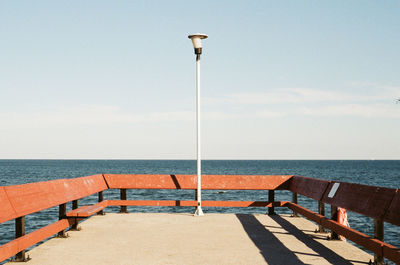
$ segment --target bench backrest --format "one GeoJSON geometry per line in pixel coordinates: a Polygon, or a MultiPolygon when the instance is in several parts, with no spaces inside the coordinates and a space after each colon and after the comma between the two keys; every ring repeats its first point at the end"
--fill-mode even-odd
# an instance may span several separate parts
{"type": "Polygon", "coordinates": [[[5,191],[5,187],[0,187],[0,223],[2,223],[12,219],[14,219],[18,216],[17,215],[11,204],[5,191]]]}
{"type": "Polygon", "coordinates": [[[400,194],[399,190],[388,188],[371,186],[359,184],[342,182],[336,182],[299,176],[293,176],[289,182],[289,190],[291,191],[325,203],[339,207],[370,217],[383,220],[396,225],[400,225],[400,194]],[[335,183],[339,184],[337,190],[332,197],[328,196],[335,183]]]}
{"type": "MultiPolygon", "coordinates": [[[[110,189],[197,189],[197,175],[131,175],[109,174],[105,174],[104,177],[110,189]]],[[[287,189],[288,185],[288,180],[293,176],[283,175],[202,175],[202,189],[219,190],[264,190],[287,189]]]]}
{"type": "Polygon", "coordinates": [[[395,225],[396,225],[400,226],[400,190],[398,189],[397,188],[396,193],[384,217],[384,220],[395,225]]]}
{"type": "Polygon", "coordinates": [[[107,189],[106,183],[102,175],[95,175],[85,177],[70,179],[61,179],[42,182],[32,183],[10,186],[0,187],[0,223],[36,212],[62,204],[70,201],[79,199],[100,191],[107,189]]]}
{"type": "MultiPolygon", "coordinates": [[[[347,209],[369,217],[380,219],[396,225],[400,225],[400,191],[395,189],[377,187],[351,183],[339,182],[339,187],[332,199],[328,196],[335,182],[324,180],[298,176],[284,175],[202,175],[202,189],[221,190],[273,190],[286,189],[322,202],[347,209]]],[[[64,179],[10,186],[0,187],[0,223],[62,204],[70,201],[79,199],[107,189],[197,189],[197,175],[133,175],[107,174],[68,179],[64,179]]]]}
{"type": "Polygon", "coordinates": [[[341,207],[372,218],[383,219],[393,200],[396,193],[396,189],[371,186],[359,184],[342,182],[332,182],[328,187],[322,199],[322,202],[341,207]],[[331,191],[335,184],[335,183],[340,184],[333,196],[333,192],[329,197],[331,191]]]}
{"type": "Polygon", "coordinates": [[[330,181],[312,178],[299,176],[294,176],[290,179],[289,184],[289,190],[291,191],[299,194],[319,201],[323,196],[323,195],[327,188],[330,183],[330,181]]]}

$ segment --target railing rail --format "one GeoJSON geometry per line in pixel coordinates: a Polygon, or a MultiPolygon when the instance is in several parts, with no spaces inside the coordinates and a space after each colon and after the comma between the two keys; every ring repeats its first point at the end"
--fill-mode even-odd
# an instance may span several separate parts
{"type": "MultiPolygon", "coordinates": [[[[400,249],[384,242],[383,229],[384,221],[400,226],[400,193],[398,189],[383,188],[351,183],[337,182],[290,175],[202,175],[202,190],[263,190],[268,191],[268,201],[203,201],[203,207],[268,207],[268,214],[274,214],[274,207],[288,207],[296,214],[300,214],[317,223],[319,227],[318,231],[322,231],[326,228],[331,230],[333,239],[339,234],[375,253],[375,262],[383,264],[383,256],[400,264],[400,249]],[[374,238],[352,229],[339,224],[335,215],[338,206],[374,219],[375,229],[374,238]],[[297,201],[297,193],[318,201],[318,214],[299,205],[297,201]],[[290,190],[293,194],[293,202],[275,201],[275,190],[290,190]],[[333,215],[329,218],[325,217],[325,204],[331,205],[333,215]]],[[[0,246],[0,262],[15,255],[17,261],[25,260],[25,249],[55,234],[65,236],[66,229],[76,229],[79,221],[96,213],[103,214],[103,209],[109,206],[121,206],[121,212],[127,212],[127,206],[172,206],[193,207],[197,205],[196,200],[191,201],[179,200],[128,200],[126,189],[186,189],[195,190],[197,186],[196,175],[132,175],[106,174],[70,179],[63,179],[19,185],[0,187],[0,223],[15,219],[16,225],[16,239],[0,246]],[[59,205],[59,221],[51,224],[25,235],[25,216],[59,205]],[[98,203],[90,206],[86,205],[79,207],[78,200],[98,192],[98,203]],[[120,189],[120,200],[104,200],[103,191],[109,189],[120,189]],[[66,203],[72,202],[72,211],[66,213],[66,203]]]]}

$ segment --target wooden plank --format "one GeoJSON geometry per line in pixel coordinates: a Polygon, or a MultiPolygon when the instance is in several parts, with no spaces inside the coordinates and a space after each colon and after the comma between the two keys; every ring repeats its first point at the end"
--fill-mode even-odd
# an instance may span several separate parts
{"type": "Polygon", "coordinates": [[[197,206],[197,202],[195,201],[189,201],[169,200],[108,200],[108,206],[197,206]]]}
{"type": "Polygon", "coordinates": [[[387,210],[383,219],[385,221],[391,223],[395,225],[400,226],[400,190],[397,190],[395,195],[390,205],[387,210]]]}
{"type": "Polygon", "coordinates": [[[16,218],[18,216],[17,215],[9,200],[5,191],[4,187],[0,187],[0,223],[2,223],[16,218]]]}
{"type": "MultiPolygon", "coordinates": [[[[158,206],[197,206],[197,201],[170,200],[108,200],[108,206],[158,206]]],[[[272,202],[256,201],[202,201],[202,206],[205,207],[281,207],[285,206],[286,202],[279,202],[279,201],[271,203],[272,202]]]]}
{"type": "Polygon", "coordinates": [[[289,182],[289,190],[292,190],[291,191],[302,195],[316,200],[319,201],[322,197],[330,182],[330,181],[312,178],[299,176],[293,176],[289,182]]]}
{"type": "Polygon", "coordinates": [[[104,176],[108,185],[112,189],[196,189],[196,176],[192,175],[188,176],[189,175],[128,175],[106,174],[104,176]]]}
{"type": "Polygon", "coordinates": [[[288,180],[293,176],[283,175],[203,175],[202,178],[202,189],[206,189],[237,190],[265,190],[286,189],[288,185],[288,180]]]}
{"type": "Polygon", "coordinates": [[[108,188],[102,175],[94,175],[85,177],[70,179],[63,179],[19,185],[9,186],[3,187],[15,212],[17,217],[26,215],[49,208],[96,193],[108,188]]]}
{"type": "Polygon", "coordinates": [[[81,185],[85,187],[86,188],[87,196],[104,190],[108,189],[107,185],[102,174],[98,174],[96,175],[88,176],[75,179],[81,181],[81,185]]]}
{"type": "Polygon", "coordinates": [[[63,219],[39,229],[32,232],[1,246],[0,247],[0,262],[13,256],[19,252],[30,247],[39,242],[67,228],[73,224],[74,220],[63,219]]]}
{"type": "Polygon", "coordinates": [[[394,197],[396,190],[388,188],[371,186],[353,183],[337,182],[339,184],[331,183],[329,186],[322,199],[322,202],[347,209],[348,210],[356,212],[363,215],[377,219],[382,219],[394,197]],[[333,195],[333,186],[340,184],[333,195]]]}
{"type": "Polygon", "coordinates": [[[348,239],[364,247],[369,250],[373,251],[374,253],[382,255],[382,250],[383,242],[373,238],[358,231],[340,224],[321,215],[315,213],[305,208],[290,202],[286,204],[288,208],[293,210],[306,217],[306,218],[316,222],[336,233],[342,235],[348,239]]]}
{"type": "Polygon", "coordinates": [[[43,182],[32,183],[20,185],[8,186],[4,187],[10,202],[16,213],[17,217],[23,216],[46,209],[52,207],[59,205],[66,201],[64,184],[65,180],[61,179],[59,180],[54,180],[43,182]]]}
{"type": "Polygon", "coordinates": [[[96,175],[88,176],[76,178],[69,179],[65,181],[66,189],[67,193],[66,194],[68,201],[76,200],[90,195],[107,189],[108,188],[102,174],[98,174],[96,175]]]}
{"type": "Polygon", "coordinates": [[[340,224],[335,221],[331,220],[327,218],[323,218],[322,221],[322,225],[327,228],[337,233],[354,242],[379,255],[382,255],[382,248],[383,242],[379,240],[372,238],[369,236],[358,231],[348,227],[340,224]]]}
{"type": "Polygon", "coordinates": [[[397,264],[400,264],[400,249],[396,247],[386,243],[383,243],[383,256],[386,258],[391,260],[397,264]]]}
{"type": "MultiPolygon", "coordinates": [[[[107,174],[104,175],[108,185],[111,189],[197,189],[197,175],[129,175],[107,174]]],[[[288,184],[287,181],[293,176],[283,175],[202,175],[202,189],[219,190],[263,190],[286,189],[288,184]]]]}
{"type": "Polygon", "coordinates": [[[293,211],[299,214],[300,214],[308,219],[313,221],[317,223],[317,224],[321,224],[322,220],[323,217],[324,219],[324,216],[313,212],[310,210],[301,206],[291,202],[288,202],[284,205],[286,206],[293,211]]]}

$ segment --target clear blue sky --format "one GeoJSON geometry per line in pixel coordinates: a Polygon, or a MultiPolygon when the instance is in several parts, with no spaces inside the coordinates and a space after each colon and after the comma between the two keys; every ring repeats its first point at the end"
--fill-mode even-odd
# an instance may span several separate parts
{"type": "Polygon", "coordinates": [[[206,33],[210,37],[203,42],[202,71],[202,126],[203,157],[207,159],[400,159],[400,105],[394,102],[400,95],[400,1],[85,1],[0,1],[0,158],[54,158],[195,159],[195,71],[193,48],[187,34],[198,32],[206,33]]]}

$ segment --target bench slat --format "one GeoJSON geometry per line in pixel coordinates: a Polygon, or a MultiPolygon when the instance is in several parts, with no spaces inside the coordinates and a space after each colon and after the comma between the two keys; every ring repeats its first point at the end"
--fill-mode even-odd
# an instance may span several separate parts
{"type": "Polygon", "coordinates": [[[21,185],[9,186],[4,187],[7,194],[10,202],[16,213],[17,217],[23,216],[46,209],[52,207],[56,206],[64,202],[65,202],[64,191],[64,179],[25,184],[21,185]]]}
{"type": "Polygon", "coordinates": [[[11,204],[5,191],[4,187],[0,187],[0,223],[2,223],[16,218],[18,216],[17,215],[11,204]]]}
{"type": "MultiPolygon", "coordinates": [[[[79,178],[69,179],[62,179],[18,185],[2,187],[7,195],[10,203],[14,211],[14,215],[11,214],[12,218],[5,216],[3,219],[8,220],[33,213],[49,208],[74,200],[82,198],[100,191],[106,190],[108,188],[105,182],[103,175],[94,175],[79,178]]],[[[7,209],[12,213],[9,207],[5,204],[5,206],[0,206],[0,223],[2,221],[2,207],[8,207],[7,209]]],[[[0,189],[0,201],[3,201],[4,194],[2,194],[0,189]]]]}
{"type": "Polygon", "coordinates": [[[67,228],[73,224],[74,220],[64,219],[51,224],[36,230],[1,246],[0,247],[0,261],[4,261],[4,260],[13,256],[19,252],[30,247],[39,242],[67,228]]]}
{"type": "Polygon", "coordinates": [[[67,200],[70,201],[82,198],[95,193],[108,189],[107,185],[102,174],[98,174],[96,175],[88,176],[77,178],[68,179],[66,185],[67,185],[66,189],[67,193],[65,195],[67,200]]]}
{"type": "Polygon", "coordinates": [[[400,264],[400,249],[396,247],[386,243],[383,243],[383,255],[384,257],[393,261],[397,264],[400,264]]]}
{"type": "Polygon", "coordinates": [[[384,217],[384,221],[391,223],[395,225],[400,226],[400,190],[397,190],[395,195],[384,217]]]}
{"type": "Polygon", "coordinates": [[[292,190],[291,191],[310,198],[320,201],[322,197],[330,182],[330,181],[312,178],[299,176],[293,176],[289,183],[289,190],[292,190]]]}
{"type": "Polygon", "coordinates": [[[340,185],[331,199],[329,196],[334,184],[333,181],[329,186],[323,197],[322,202],[346,209],[372,218],[381,219],[387,210],[397,190],[388,188],[369,186],[360,184],[341,182],[336,182],[340,185]]]}
{"type": "Polygon", "coordinates": [[[383,242],[373,238],[369,236],[351,228],[347,227],[314,212],[306,208],[305,208],[293,203],[289,202],[287,204],[288,208],[293,210],[298,213],[315,222],[331,230],[364,247],[369,250],[370,250],[379,255],[382,255],[382,250],[383,242]]]}
{"type": "MultiPolygon", "coordinates": [[[[293,176],[285,175],[202,175],[202,189],[217,190],[263,190],[286,189],[288,186],[288,180],[293,176]]],[[[197,189],[197,175],[131,175],[105,174],[104,176],[110,189],[197,189]]]]}
{"type": "MultiPolygon", "coordinates": [[[[108,200],[108,206],[181,206],[185,207],[186,206],[197,206],[197,201],[173,200],[108,200]]],[[[202,206],[205,207],[283,207],[288,202],[282,202],[278,201],[274,202],[256,201],[202,201],[202,206]]]]}

